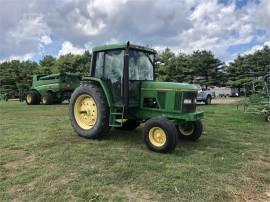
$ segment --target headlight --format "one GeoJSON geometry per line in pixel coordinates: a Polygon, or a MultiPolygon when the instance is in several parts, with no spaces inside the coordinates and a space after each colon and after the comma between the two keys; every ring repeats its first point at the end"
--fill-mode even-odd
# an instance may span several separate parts
{"type": "Polygon", "coordinates": [[[184,104],[192,104],[192,100],[190,99],[184,99],[184,104]]]}

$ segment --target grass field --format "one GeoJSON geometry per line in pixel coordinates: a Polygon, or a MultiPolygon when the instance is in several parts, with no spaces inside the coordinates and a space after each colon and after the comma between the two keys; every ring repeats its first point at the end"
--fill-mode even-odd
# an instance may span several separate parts
{"type": "Polygon", "coordinates": [[[223,105],[199,106],[199,110],[205,111],[203,136],[196,142],[183,141],[178,143],[176,150],[173,154],[160,154],[152,152],[146,149],[141,137],[142,127],[130,132],[111,130],[110,134],[105,140],[95,141],[83,139],[76,135],[70,126],[67,113],[69,105],[41,106],[28,106],[24,103],[10,101],[6,102],[0,102],[0,127],[0,201],[10,200],[23,201],[152,201],[270,201],[270,124],[265,122],[261,116],[246,114],[241,110],[237,111],[236,105],[223,105]]]}

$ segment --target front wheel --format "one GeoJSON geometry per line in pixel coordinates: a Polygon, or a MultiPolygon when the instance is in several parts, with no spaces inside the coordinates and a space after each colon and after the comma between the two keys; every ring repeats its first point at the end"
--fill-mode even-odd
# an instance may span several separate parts
{"type": "Polygon", "coordinates": [[[178,124],[177,127],[179,134],[180,138],[188,139],[191,140],[195,141],[195,140],[199,139],[202,134],[203,128],[203,126],[200,120],[196,121],[191,121],[183,122],[178,124]]]}
{"type": "Polygon", "coordinates": [[[157,152],[166,153],[174,151],[177,143],[177,131],[173,123],[167,119],[162,117],[158,118],[153,118],[147,121],[146,121],[143,132],[144,140],[145,143],[150,150],[157,152]]]}
{"type": "Polygon", "coordinates": [[[105,96],[101,89],[97,86],[93,84],[89,84],[87,85],[83,85],[77,88],[72,95],[69,105],[69,115],[71,124],[76,132],[82,137],[91,139],[95,139],[100,138],[104,136],[108,133],[109,129],[109,109],[107,101],[105,96]]]}

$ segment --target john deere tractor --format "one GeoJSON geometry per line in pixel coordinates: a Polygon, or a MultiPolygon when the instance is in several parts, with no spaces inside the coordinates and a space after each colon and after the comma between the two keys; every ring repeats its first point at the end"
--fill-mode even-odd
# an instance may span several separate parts
{"type": "Polygon", "coordinates": [[[196,98],[197,92],[196,88],[189,84],[185,83],[162,82],[154,81],[155,77],[155,57],[156,51],[146,47],[131,44],[106,45],[93,48],[93,57],[89,76],[83,78],[81,84],[73,93],[70,101],[69,110],[71,124],[77,133],[84,138],[99,139],[108,134],[110,128],[116,128],[124,130],[132,130],[144,123],[143,135],[145,143],[150,150],[157,152],[172,152],[175,148],[179,137],[191,140],[196,140],[201,136],[203,128],[201,121],[204,112],[196,112],[196,98]]]}

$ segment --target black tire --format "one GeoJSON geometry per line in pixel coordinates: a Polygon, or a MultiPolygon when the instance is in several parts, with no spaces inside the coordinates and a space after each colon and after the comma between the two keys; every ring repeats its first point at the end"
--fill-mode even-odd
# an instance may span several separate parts
{"type": "Polygon", "coordinates": [[[153,118],[147,121],[146,121],[143,132],[144,141],[147,147],[151,150],[157,152],[164,153],[168,153],[174,151],[177,143],[177,131],[174,124],[172,122],[165,118],[161,117],[156,117],[158,118],[153,118]],[[164,143],[161,145],[156,145],[151,142],[152,141],[151,134],[152,134],[151,131],[152,130],[156,128],[161,128],[165,134],[166,136],[164,143]]]}
{"type": "Polygon", "coordinates": [[[42,95],[42,99],[41,97],[42,104],[46,105],[50,105],[54,103],[54,97],[52,93],[49,92],[47,93],[43,96],[42,95]]]}
{"type": "Polygon", "coordinates": [[[179,135],[180,138],[195,141],[200,138],[201,134],[202,136],[203,127],[202,123],[199,119],[198,121],[191,122],[193,121],[188,122],[184,122],[177,125],[177,128],[179,135]]]}
{"type": "Polygon", "coordinates": [[[211,103],[212,98],[210,97],[212,96],[208,95],[205,101],[205,105],[210,105],[211,103]]]}
{"type": "Polygon", "coordinates": [[[265,121],[268,122],[270,122],[270,115],[266,115],[265,117],[265,121]]]}
{"type": "Polygon", "coordinates": [[[40,96],[38,92],[34,91],[31,91],[26,93],[26,97],[25,100],[26,98],[26,103],[29,105],[35,105],[40,104],[40,96]]]}
{"type": "Polygon", "coordinates": [[[115,129],[124,130],[133,130],[137,128],[140,124],[141,123],[137,121],[132,119],[129,119],[123,123],[122,126],[123,127],[118,127],[115,129]]]}
{"type": "Polygon", "coordinates": [[[108,105],[107,100],[103,92],[99,87],[94,84],[84,84],[77,88],[73,93],[70,100],[69,107],[69,115],[71,124],[74,129],[79,136],[90,139],[99,139],[108,134],[110,128],[109,125],[109,109],[108,105]],[[89,129],[85,129],[80,126],[76,119],[74,109],[76,102],[76,101],[79,97],[84,95],[87,96],[91,96],[95,102],[97,110],[97,118],[95,124],[89,129]]]}

